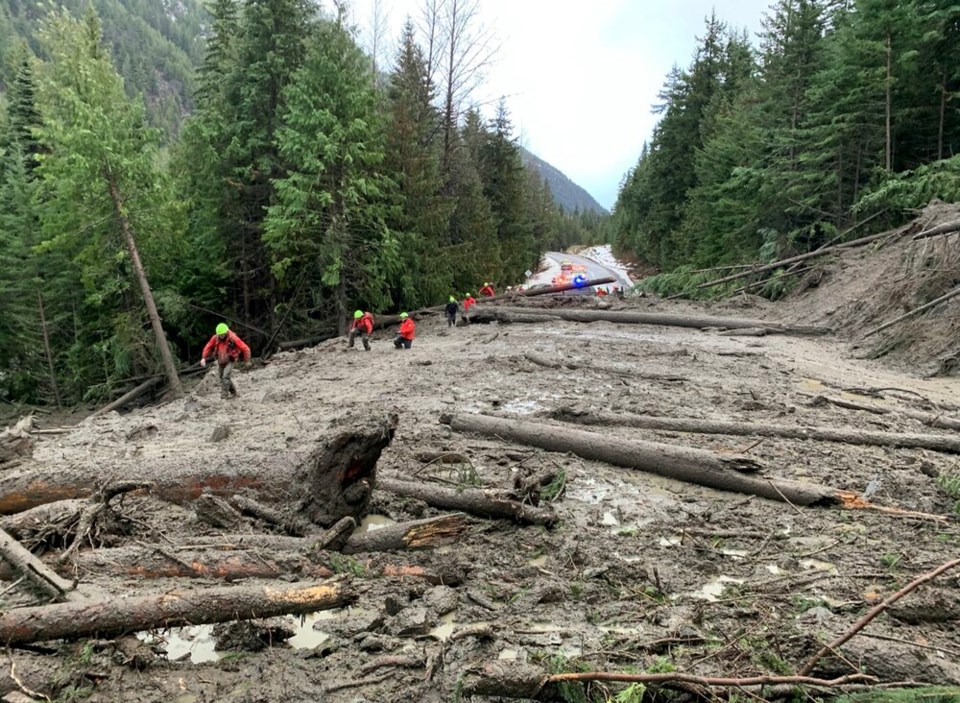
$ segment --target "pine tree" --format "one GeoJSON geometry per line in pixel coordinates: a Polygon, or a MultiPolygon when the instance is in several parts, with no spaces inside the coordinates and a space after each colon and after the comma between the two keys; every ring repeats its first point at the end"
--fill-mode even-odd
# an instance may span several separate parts
{"type": "Polygon", "coordinates": [[[279,152],[288,164],[288,174],[276,182],[277,203],[269,208],[265,239],[274,257],[273,271],[283,287],[295,294],[305,280],[316,293],[329,295],[333,304],[327,307],[343,326],[348,310],[361,306],[381,310],[390,305],[386,287],[387,272],[396,264],[396,246],[384,220],[392,183],[379,172],[384,160],[383,134],[379,122],[368,61],[339,21],[322,23],[310,44],[306,60],[285,91],[284,103],[288,106],[278,133],[279,152]]]}
{"type": "MultiPolygon", "coordinates": [[[[135,232],[148,236],[150,229],[142,215],[154,200],[162,200],[153,169],[159,135],[145,126],[142,103],[128,99],[121,79],[102,46],[99,20],[91,10],[81,22],[64,13],[50,13],[41,36],[51,59],[44,66],[40,89],[43,124],[39,134],[50,151],[41,157],[42,196],[44,204],[41,215],[47,248],[57,249],[73,258],[81,273],[80,283],[86,288],[85,304],[103,307],[110,320],[100,328],[113,330],[105,344],[77,338],[74,351],[87,358],[91,351],[110,354],[111,360],[105,363],[107,376],[130,372],[134,340],[140,338],[145,317],[153,332],[154,342],[144,356],[145,365],[152,366],[158,358],[175,393],[181,392],[179,379],[139,253],[135,232]],[[129,293],[131,279],[139,283],[143,303],[129,293]]],[[[81,321],[95,325],[87,331],[95,335],[97,313],[81,321]]],[[[60,294],[76,296],[80,291],[67,289],[60,294]]]]}

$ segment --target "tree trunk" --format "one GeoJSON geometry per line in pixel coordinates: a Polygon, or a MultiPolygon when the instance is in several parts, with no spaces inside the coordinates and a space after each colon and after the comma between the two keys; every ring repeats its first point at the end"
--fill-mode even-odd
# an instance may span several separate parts
{"type": "Polygon", "coordinates": [[[107,165],[104,175],[107,181],[115,215],[125,239],[133,267],[142,293],[157,345],[168,380],[175,397],[183,397],[183,390],[159,316],[145,270],[142,264],[132,230],[128,221],[121,195],[115,178],[107,165]]]}
{"type": "Polygon", "coordinates": [[[72,589],[72,584],[53,572],[35,556],[6,532],[0,529],[0,556],[26,577],[45,594],[57,600],[66,599],[68,594],[72,589]]]}
{"type": "Polygon", "coordinates": [[[889,33],[885,36],[886,69],[885,92],[885,168],[888,173],[892,170],[892,99],[891,95],[892,91],[892,39],[889,33]]]}
{"type": "Polygon", "coordinates": [[[162,380],[163,376],[155,376],[147,380],[95,412],[92,417],[100,416],[119,409],[148,392],[162,380]]]}
{"type": "Polygon", "coordinates": [[[960,231],[960,221],[956,220],[944,223],[923,231],[911,237],[913,241],[929,238],[946,234],[951,234],[960,231]]]}
{"type": "Polygon", "coordinates": [[[671,382],[680,382],[689,381],[688,377],[675,374],[663,374],[643,372],[634,366],[622,365],[601,365],[585,364],[571,360],[564,360],[554,361],[538,354],[528,352],[523,355],[525,359],[537,365],[548,368],[592,371],[637,379],[671,382]]]}
{"type": "Polygon", "coordinates": [[[12,609],[0,614],[0,640],[9,646],[59,639],[78,639],[92,637],[107,637],[127,632],[295,614],[303,614],[344,606],[356,601],[355,592],[344,579],[336,579],[305,586],[292,587],[287,585],[227,587],[164,592],[150,595],[12,609]]]}
{"type": "Polygon", "coordinates": [[[424,501],[430,506],[442,509],[457,510],[487,518],[506,518],[529,524],[552,525],[559,519],[552,510],[530,506],[501,496],[491,491],[467,488],[460,490],[439,487],[427,484],[381,478],[378,484],[378,489],[399,495],[424,501]]]}
{"type": "Polygon", "coordinates": [[[892,433],[864,430],[814,426],[766,424],[691,418],[679,418],[566,410],[557,410],[552,416],[557,419],[585,424],[608,426],[623,426],[654,430],[745,436],[776,437],[791,439],[826,441],[857,445],[892,447],[920,448],[955,454],[960,453],[960,438],[947,435],[892,433]]]}
{"type": "Polygon", "coordinates": [[[38,309],[41,325],[41,329],[45,353],[48,365],[51,383],[57,409],[62,409],[62,403],[57,382],[52,352],[49,339],[48,329],[45,316],[45,314],[42,295],[38,289],[37,293],[38,305],[38,309]]]}
{"type": "Polygon", "coordinates": [[[868,412],[879,415],[901,416],[916,420],[928,426],[941,429],[960,430],[960,419],[937,414],[902,408],[895,409],[887,407],[871,405],[823,395],[818,395],[811,401],[812,405],[828,403],[838,407],[868,412]]]}
{"type": "Polygon", "coordinates": [[[864,245],[890,236],[894,231],[887,231],[867,236],[854,240],[810,252],[733,274],[700,284],[696,288],[697,290],[712,287],[723,283],[774,270],[782,267],[837,251],[864,245]]]}
{"type": "Polygon", "coordinates": [[[766,479],[744,475],[741,470],[754,471],[759,468],[758,463],[748,457],[732,454],[728,455],[697,449],[616,437],[559,426],[476,415],[457,415],[441,418],[457,432],[471,432],[493,437],[508,442],[518,442],[555,452],[570,452],[583,458],[647,472],[695,484],[722,490],[744,493],[800,505],[830,504],[840,501],[836,489],[789,481],[766,479]]]}
{"type": "Polygon", "coordinates": [[[391,525],[350,537],[341,551],[346,554],[369,552],[400,551],[432,548],[455,541],[466,530],[466,516],[460,513],[453,513],[425,519],[391,525]]]}
{"type": "Polygon", "coordinates": [[[588,323],[602,321],[620,324],[638,324],[672,326],[700,329],[714,328],[727,329],[765,329],[767,333],[800,334],[825,334],[828,330],[822,328],[802,327],[792,327],[766,321],[738,318],[679,315],[675,314],[604,310],[554,309],[537,309],[533,311],[527,308],[498,308],[495,312],[504,314],[510,317],[528,315],[556,318],[568,321],[588,323]]]}
{"type": "MultiPolygon", "coordinates": [[[[159,455],[155,465],[134,459],[124,465],[112,478],[117,481],[155,476],[151,492],[161,499],[180,504],[192,501],[205,492],[227,497],[237,494],[251,494],[262,502],[277,504],[322,526],[328,526],[345,516],[360,517],[365,513],[376,479],[376,465],[381,453],[392,440],[398,421],[397,416],[359,412],[339,420],[342,429],[329,439],[320,441],[299,467],[284,467],[281,456],[264,466],[230,464],[226,462],[197,466],[193,463],[169,462],[159,455]]],[[[64,467],[46,469],[38,468],[0,473],[0,514],[14,513],[59,500],[88,497],[97,490],[100,476],[88,467],[64,467]]]]}

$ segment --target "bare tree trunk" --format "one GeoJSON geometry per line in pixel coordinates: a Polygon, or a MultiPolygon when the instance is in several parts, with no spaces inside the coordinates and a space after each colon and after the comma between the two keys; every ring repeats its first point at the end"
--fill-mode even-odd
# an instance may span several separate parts
{"type": "Polygon", "coordinates": [[[53,572],[28,550],[25,548],[5,531],[0,528],[0,556],[26,577],[43,592],[57,600],[66,599],[68,594],[72,589],[72,584],[53,572]]]}
{"type": "Polygon", "coordinates": [[[47,359],[51,383],[57,409],[62,409],[62,403],[57,382],[47,326],[44,309],[42,295],[38,289],[37,293],[38,307],[45,353],[47,359]]]}
{"type": "Polygon", "coordinates": [[[775,480],[745,475],[741,470],[757,471],[759,464],[747,456],[722,454],[694,448],[627,439],[562,426],[477,415],[455,415],[440,418],[458,432],[471,432],[494,437],[507,442],[517,442],[555,452],[570,452],[583,458],[647,472],[699,485],[723,490],[750,494],[800,505],[831,504],[841,501],[839,492],[834,488],[783,480],[775,480]]]}
{"type": "Polygon", "coordinates": [[[885,167],[888,172],[892,169],[892,99],[891,95],[892,91],[892,41],[891,37],[888,33],[885,39],[886,63],[885,96],[885,167]]]}
{"type": "Polygon", "coordinates": [[[939,160],[943,159],[943,153],[944,131],[947,96],[947,82],[946,69],[943,69],[941,73],[940,96],[938,127],[937,158],[939,160]]]}
{"type": "Polygon", "coordinates": [[[304,586],[242,586],[173,591],[134,597],[10,609],[0,615],[0,639],[8,646],[60,639],[76,639],[93,636],[106,637],[127,632],[294,614],[304,614],[348,605],[356,599],[355,593],[342,578],[304,586]]]}
{"type": "Polygon", "coordinates": [[[104,174],[108,184],[114,212],[122,231],[141,290],[153,330],[157,347],[160,354],[167,377],[175,397],[183,397],[184,393],[167,341],[155,303],[145,270],[142,264],[131,227],[126,215],[122,198],[115,178],[107,165],[104,174]]]}
{"type": "Polygon", "coordinates": [[[774,437],[805,440],[826,441],[855,445],[872,446],[920,448],[947,453],[960,454],[960,438],[949,435],[880,432],[859,429],[801,425],[797,424],[784,425],[690,418],[679,418],[599,412],[584,412],[564,409],[554,412],[554,418],[584,424],[604,426],[623,426],[662,431],[743,436],[774,437]]]}

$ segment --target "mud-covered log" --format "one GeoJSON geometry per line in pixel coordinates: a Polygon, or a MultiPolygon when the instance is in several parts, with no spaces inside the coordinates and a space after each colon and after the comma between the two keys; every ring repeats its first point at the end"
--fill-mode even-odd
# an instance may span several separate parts
{"type": "Polygon", "coordinates": [[[960,430],[960,419],[944,415],[905,408],[894,408],[863,403],[821,394],[812,399],[811,405],[817,406],[826,403],[847,409],[858,410],[879,415],[888,415],[894,417],[901,416],[918,421],[928,426],[941,429],[960,430]]]}
{"type": "Polygon", "coordinates": [[[51,570],[5,531],[0,530],[0,556],[17,571],[21,573],[40,590],[49,596],[58,600],[67,598],[67,594],[71,591],[72,584],[51,570]]]}
{"type": "Polygon", "coordinates": [[[25,511],[0,517],[0,528],[7,531],[11,536],[32,546],[31,542],[37,539],[48,539],[65,540],[73,534],[73,530],[83,511],[90,503],[85,499],[70,499],[40,505],[25,511]]]}
{"type": "Polygon", "coordinates": [[[33,428],[33,417],[29,415],[18,421],[14,426],[4,429],[0,434],[0,465],[10,461],[18,460],[32,455],[34,441],[30,433],[33,428]]]}
{"type": "Polygon", "coordinates": [[[492,323],[509,324],[543,324],[554,322],[560,318],[554,315],[525,312],[519,312],[515,310],[506,310],[490,307],[490,308],[478,310],[474,308],[468,313],[464,314],[457,324],[465,320],[471,324],[488,324],[492,323]]]}
{"type": "Polygon", "coordinates": [[[221,549],[199,546],[177,547],[170,545],[129,545],[115,548],[83,550],[77,553],[71,562],[58,567],[66,575],[77,574],[83,577],[91,574],[150,579],[167,578],[203,578],[233,581],[249,578],[274,579],[292,575],[304,578],[325,578],[333,575],[331,570],[306,554],[295,550],[271,549],[221,549]]]}
{"type": "Polygon", "coordinates": [[[390,525],[358,535],[352,536],[343,547],[342,551],[347,554],[366,552],[377,552],[434,548],[454,541],[466,530],[466,516],[460,513],[455,513],[436,517],[390,525]]]}
{"type": "Polygon", "coordinates": [[[755,471],[760,467],[756,461],[741,455],[720,453],[669,444],[632,440],[550,424],[527,422],[481,415],[452,415],[440,419],[459,432],[471,432],[499,438],[504,441],[517,442],[556,452],[570,452],[584,458],[652,473],[687,482],[717,489],[749,494],[799,505],[827,504],[839,502],[836,489],[778,479],[774,480],[745,475],[742,470],[755,471]]]}
{"type": "MultiPolygon", "coordinates": [[[[742,318],[678,315],[680,314],[586,309],[552,308],[537,309],[534,314],[529,308],[499,308],[495,311],[505,320],[519,321],[525,315],[545,316],[569,321],[586,323],[602,321],[621,324],[637,324],[684,327],[698,329],[763,329],[768,334],[780,334],[811,335],[824,334],[829,330],[813,327],[796,327],[758,320],[742,318]]],[[[500,319],[494,315],[493,319],[500,319]]]]}
{"type": "Polygon", "coordinates": [[[495,492],[475,488],[453,489],[420,483],[381,478],[378,483],[378,489],[406,497],[422,500],[430,506],[442,509],[460,511],[486,518],[505,518],[528,524],[552,525],[559,519],[552,510],[523,504],[505,497],[495,492]]]}
{"type": "Polygon", "coordinates": [[[608,365],[588,364],[565,358],[551,359],[539,354],[528,352],[523,355],[525,359],[537,365],[547,368],[577,370],[585,370],[639,379],[661,381],[674,383],[688,381],[688,377],[675,374],[663,374],[646,372],[633,366],[623,365],[608,365]]]}
{"type": "Polygon", "coordinates": [[[163,376],[156,376],[148,379],[134,388],[108,404],[97,410],[92,416],[95,417],[120,409],[148,392],[163,380],[163,376]]]}
{"type": "Polygon", "coordinates": [[[960,440],[957,436],[907,433],[892,433],[854,429],[816,426],[784,425],[690,418],[677,418],[561,409],[552,414],[555,419],[591,425],[610,426],[622,426],[665,431],[746,436],[776,437],[792,439],[826,441],[857,445],[893,447],[920,448],[948,453],[960,453],[960,440]]]}
{"type": "MultiPolygon", "coordinates": [[[[205,493],[221,496],[249,495],[264,503],[292,507],[294,512],[324,527],[345,516],[360,517],[365,511],[375,482],[376,464],[382,451],[392,440],[398,421],[397,415],[352,413],[340,420],[299,465],[282,466],[282,456],[268,466],[223,463],[165,462],[158,452],[155,465],[147,465],[133,457],[112,477],[116,480],[136,480],[148,475],[153,481],[151,493],[162,500],[185,505],[205,493]]],[[[11,514],[56,501],[91,496],[98,488],[100,473],[87,466],[45,468],[36,466],[0,473],[0,514],[11,514]]]]}
{"type": "Polygon", "coordinates": [[[12,646],[51,640],[109,636],[135,631],[279,616],[287,614],[303,614],[345,606],[356,600],[356,593],[345,579],[333,579],[305,586],[274,585],[264,586],[241,586],[172,591],[133,597],[12,609],[0,614],[0,641],[12,646]]]}

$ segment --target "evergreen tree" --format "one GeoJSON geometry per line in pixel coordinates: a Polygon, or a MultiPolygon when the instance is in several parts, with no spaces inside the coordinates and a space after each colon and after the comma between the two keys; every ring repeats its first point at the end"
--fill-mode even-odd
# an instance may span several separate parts
{"type": "Polygon", "coordinates": [[[131,371],[155,368],[160,360],[174,391],[179,391],[179,380],[134,238],[135,232],[147,239],[166,223],[158,214],[166,195],[159,190],[154,167],[158,134],[145,126],[141,101],[127,98],[120,78],[102,46],[99,20],[91,10],[82,21],[73,20],[66,12],[50,13],[41,36],[51,61],[44,63],[39,93],[43,124],[39,136],[50,151],[41,155],[41,218],[45,249],[74,263],[79,279],[67,271],[57,271],[57,303],[62,309],[83,300],[70,353],[71,370],[82,385],[98,366],[103,369],[103,380],[130,375],[131,371]],[[142,303],[131,290],[134,276],[141,286],[142,303]],[[145,330],[147,324],[152,328],[154,344],[145,330]]]}
{"type": "Polygon", "coordinates": [[[328,310],[343,326],[348,312],[359,306],[381,310],[389,306],[386,284],[388,272],[398,263],[395,242],[385,225],[387,200],[392,184],[380,172],[384,159],[383,134],[379,122],[368,61],[339,21],[321,23],[309,46],[306,60],[286,89],[283,99],[287,107],[278,136],[279,152],[288,165],[287,175],[276,182],[277,203],[269,208],[265,238],[274,256],[273,271],[285,289],[296,294],[304,281],[316,297],[310,307],[318,307],[331,298],[328,310]]]}

